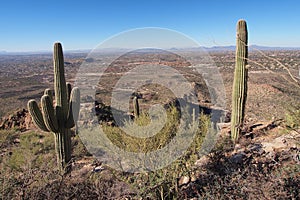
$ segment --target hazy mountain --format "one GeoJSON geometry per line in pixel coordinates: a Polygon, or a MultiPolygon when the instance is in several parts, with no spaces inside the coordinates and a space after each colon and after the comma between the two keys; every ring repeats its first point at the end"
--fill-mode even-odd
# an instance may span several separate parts
{"type": "MultiPolygon", "coordinates": [[[[250,51],[255,50],[268,51],[285,50],[300,50],[300,47],[272,47],[256,45],[250,45],[249,48],[250,51]]],[[[207,47],[203,47],[208,51],[235,51],[236,47],[237,46],[232,45],[230,46],[221,46],[207,47]]]]}
{"type": "MultiPolygon", "coordinates": [[[[204,50],[213,52],[220,51],[235,51],[235,45],[231,45],[227,46],[220,46],[206,47],[202,47],[196,48],[198,47],[186,48],[171,48],[168,50],[173,51],[202,51],[204,50]]],[[[250,51],[255,50],[267,51],[288,50],[300,50],[300,47],[274,47],[255,45],[250,45],[249,48],[250,51]]],[[[0,55],[24,55],[45,54],[52,54],[52,51],[48,50],[44,50],[42,51],[38,51],[18,52],[14,52],[0,51],[0,55]]],[[[126,51],[126,49],[120,49],[114,48],[110,48],[108,49],[99,49],[98,52],[101,53],[109,53],[126,51]]],[[[80,49],[76,50],[66,50],[65,52],[66,54],[81,53],[89,53],[93,50],[91,49],[80,49]]],[[[134,49],[127,49],[128,50],[136,50],[134,49]]]]}
{"type": "Polygon", "coordinates": [[[6,51],[0,51],[0,55],[4,54],[8,54],[7,53],[6,51]]]}

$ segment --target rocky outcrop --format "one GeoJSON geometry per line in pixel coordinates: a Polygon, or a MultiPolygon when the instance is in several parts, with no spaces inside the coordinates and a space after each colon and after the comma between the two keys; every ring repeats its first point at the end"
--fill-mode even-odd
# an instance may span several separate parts
{"type": "Polygon", "coordinates": [[[33,127],[31,117],[26,109],[22,109],[14,112],[8,116],[5,116],[0,119],[0,130],[15,129],[17,129],[21,131],[25,131],[33,127]]]}

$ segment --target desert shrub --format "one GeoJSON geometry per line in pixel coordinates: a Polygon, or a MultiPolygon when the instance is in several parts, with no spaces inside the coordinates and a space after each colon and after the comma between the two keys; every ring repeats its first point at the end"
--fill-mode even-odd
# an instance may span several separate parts
{"type": "Polygon", "coordinates": [[[290,128],[294,129],[298,129],[300,126],[300,105],[296,106],[289,106],[291,107],[286,110],[288,110],[285,118],[286,122],[286,125],[290,128]]]}
{"type": "MultiPolygon", "coordinates": [[[[148,199],[176,199],[178,194],[179,188],[178,181],[180,177],[185,176],[191,177],[195,171],[194,164],[200,155],[198,154],[207,131],[210,124],[210,118],[208,115],[200,114],[198,127],[196,127],[196,133],[192,143],[183,155],[168,166],[155,171],[147,171],[140,173],[116,173],[118,178],[130,184],[133,190],[136,191],[138,197],[148,199]]],[[[117,127],[104,126],[104,131],[106,134],[114,144],[128,151],[143,152],[153,151],[162,147],[171,141],[178,128],[180,115],[178,111],[175,107],[171,107],[167,112],[167,121],[164,127],[154,137],[146,138],[138,138],[127,135],[117,127]]],[[[145,125],[149,124],[149,117],[143,112],[140,117],[135,121],[140,125],[145,125]]],[[[132,128],[132,123],[128,121],[125,125],[132,128]]],[[[185,136],[182,136],[181,141],[184,142],[185,136]]],[[[190,124],[192,128],[195,124],[190,124]]]]}
{"type": "MultiPolygon", "coordinates": [[[[154,136],[145,138],[141,138],[126,134],[123,130],[116,126],[114,127],[106,125],[103,125],[103,129],[108,138],[117,146],[127,151],[134,152],[142,152],[146,153],[160,148],[166,145],[174,136],[178,123],[179,118],[179,114],[175,107],[171,107],[167,113],[167,120],[164,127],[156,134],[154,136]]],[[[125,130],[134,134],[135,132],[148,131],[144,127],[150,123],[151,121],[147,113],[141,113],[141,115],[133,121],[126,121],[124,127],[125,130]]],[[[162,118],[158,118],[157,121],[162,120],[162,118]]],[[[145,136],[147,133],[145,132],[145,136]]]]}

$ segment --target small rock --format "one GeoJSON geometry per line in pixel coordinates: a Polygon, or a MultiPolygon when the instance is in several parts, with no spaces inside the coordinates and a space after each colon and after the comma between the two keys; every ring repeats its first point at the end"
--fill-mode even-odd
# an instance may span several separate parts
{"type": "Polygon", "coordinates": [[[187,185],[190,181],[190,177],[188,176],[183,176],[179,179],[178,183],[179,187],[183,185],[187,185]]]}
{"type": "Polygon", "coordinates": [[[206,156],[203,156],[198,160],[195,162],[195,165],[199,167],[201,167],[207,165],[209,162],[209,157],[205,155],[206,156]]]}
{"type": "Polygon", "coordinates": [[[16,143],[20,143],[20,139],[18,138],[17,138],[12,142],[16,143]]]}
{"type": "Polygon", "coordinates": [[[105,168],[102,166],[98,166],[94,168],[93,171],[94,172],[99,172],[103,170],[105,168]]]}
{"type": "Polygon", "coordinates": [[[261,155],[262,154],[266,152],[264,151],[261,144],[252,144],[247,147],[249,148],[247,148],[250,153],[257,153],[261,155]]]}
{"type": "Polygon", "coordinates": [[[282,138],[277,138],[275,139],[271,142],[262,142],[263,149],[267,152],[271,152],[275,150],[276,149],[282,149],[286,147],[286,144],[283,143],[281,139],[282,138]]]}
{"type": "Polygon", "coordinates": [[[300,152],[299,154],[295,154],[294,156],[294,160],[298,163],[300,163],[300,152]]]}
{"type": "Polygon", "coordinates": [[[235,145],[234,149],[237,150],[241,149],[242,148],[241,144],[237,144],[239,143],[235,144],[235,145]]]}
{"type": "Polygon", "coordinates": [[[248,138],[253,139],[254,137],[254,136],[253,132],[250,132],[245,134],[245,138],[248,138]]]}
{"type": "Polygon", "coordinates": [[[236,154],[232,156],[229,160],[230,160],[230,162],[237,164],[243,164],[245,158],[247,157],[245,153],[241,152],[241,153],[236,154]]]}
{"type": "Polygon", "coordinates": [[[192,175],[191,178],[191,182],[193,182],[197,181],[197,177],[194,175],[192,175]]]}
{"type": "Polygon", "coordinates": [[[83,166],[78,170],[74,171],[73,170],[71,176],[74,177],[83,177],[88,173],[91,171],[92,171],[92,167],[91,164],[87,164],[83,166]]]}

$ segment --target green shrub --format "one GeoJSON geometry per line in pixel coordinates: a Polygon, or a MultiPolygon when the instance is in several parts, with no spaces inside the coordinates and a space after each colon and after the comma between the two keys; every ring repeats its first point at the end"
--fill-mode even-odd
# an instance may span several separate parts
{"type": "Polygon", "coordinates": [[[5,164],[9,168],[13,170],[19,171],[23,171],[29,168],[33,168],[37,167],[41,165],[45,162],[45,157],[47,157],[47,153],[53,153],[54,145],[52,141],[54,136],[50,135],[46,135],[32,131],[21,134],[14,132],[7,132],[6,142],[8,142],[12,139],[9,138],[14,138],[14,142],[17,136],[19,137],[18,142],[11,150],[7,156],[6,156],[1,164],[5,164]]]}
{"type": "Polygon", "coordinates": [[[286,122],[286,125],[290,128],[294,129],[298,129],[300,126],[300,105],[298,106],[290,106],[293,108],[288,109],[288,113],[287,113],[285,118],[286,122]]]}
{"type": "MultiPolygon", "coordinates": [[[[118,147],[130,152],[142,152],[144,153],[156,150],[165,146],[174,137],[174,133],[176,133],[177,126],[179,118],[179,114],[175,107],[171,107],[167,113],[167,120],[164,127],[156,134],[151,137],[142,138],[136,137],[126,134],[123,130],[118,127],[114,127],[106,125],[103,125],[103,129],[105,133],[112,143],[113,142],[118,147]]],[[[144,113],[141,113],[138,118],[136,118],[134,122],[132,121],[126,121],[124,128],[133,134],[140,131],[145,131],[144,126],[148,125],[151,121],[148,114],[144,113]]],[[[158,118],[157,120],[162,120],[162,118],[158,118]]]]}
{"type": "MultiPolygon", "coordinates": [[[[199,159],[199,152],[205,135],[210,125],[210,116],[201,113],[199,117],[199,126],[195,135],[193,142],[183,155],[179,159],[175,160],[172,164],[156,171],[139,173],[119,173],[117,176],[122,180],[130,184],[135,192],[136,190],[139,198],[152,199],[176,199],[179,190],[178,179],[183,176],[191,176],[196,169],[193,167],[196,160],[199,159]]],[[[112,142],[116,145],[129,151],[140,152],[146,152],[158,149],[169,143],[174,136],[178,127],[179,121],[179,114],[176,108],[172,107],[167,112],[167,121],[165,127],[158,133],[154,137],[142,139],[129,136],[124,133],[117,127],[111,127],[105,126],[105,132],[112,142]]],[[[149,123],[149,117],[143,112],[137,120],[137,123],[141,125],[149,123]]],[[[126,125],[130,127],[130,123],[126,125]]]]}

